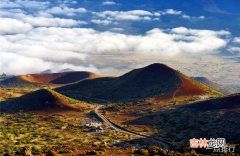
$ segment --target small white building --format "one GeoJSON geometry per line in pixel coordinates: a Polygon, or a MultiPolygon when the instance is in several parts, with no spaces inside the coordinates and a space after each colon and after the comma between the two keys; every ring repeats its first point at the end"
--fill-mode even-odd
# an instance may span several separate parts
{"type": "Polygon", "coordinates": [[[94,126],[95,127],[102,126],[102,122],[97,122],[87,121],[83,121],[79,124],[85,125],[89,127],[94,126]]]}
{"type": "Polygon", "coordinates": [[[91,127],[92,126],[97,127],[102,125],[102,122],[89,122],[91,123],[86,123],[86,126],[91,127]]]}

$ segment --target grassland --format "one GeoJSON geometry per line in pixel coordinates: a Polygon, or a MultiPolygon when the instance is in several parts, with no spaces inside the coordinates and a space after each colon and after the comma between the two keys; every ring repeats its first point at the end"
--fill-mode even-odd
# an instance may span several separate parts
{"type": "Polygon", "coordinates": [[[76,100],[65,96],[54,91],[50,89],[42,89],[22,96],[17,98],[11,99],[6,101],[2,101],[1,106],[1,111],[4,112],[12,113],[17,112],[20,110],[27,111],[31,111],[36,110],[34,111],[42,110],[46,111],[50,113],[52,112],[50,111],[56,111],[72,110],[79,111],[93,108],[95,106],[85,102],[76,100]]]}
{"type": "Polygon", "coordinates": [[[176,75],[176,71],[165,65],[156,63],[143,68],[136,69],[129,72],[119,77],[106,77],[83,81],[75,84],[70,85],[63,87],[57,88],[56,91],[62,93],[72,92],[81,94],[93,97],[97,97],[113,101],[136,101],[149,98],[158,95],[166,93],[176,88],[181,81],[179,77],[176,75]]]}
{"type": "MultiPolygon", "coordinates": [[[[22,151],[24,147],[28,148],[32,153],[37,154],[39,151],[45,154],[56,155],[80,154],[84,155],[93,153],[101,155],[109,155],[113,154],[126,155],[136,155],[140,154],[145,155],[197,155],[195,151],[203,155],[207,153],[206,151],[192,150],[188,145],[189,139],[196,138],[218,138],[222,137],[226,138],[228,143],[236,143],[237,147],[240,141],[239,120],[240,110],[237,103],[229,96],[230,100],[222,100],[223,94],[207,86],[202,84],[175,70],[162,64],[154,64],[146,67],[134,70],[119,77],[104,77],[86,80],[73,84],[52,90],[53,86],[37,86],[30,84],[11,86],[6,86],[1,93],[4,97],[1,103],[1,109],[2,113],[1,120],[0,146],[2,155],[5,153],[13,154],[17,151],[22,151]],[[83,121],[95,120],[97,118],[92,112],[99,103],[99,101],[75,95],[71,95],[67,93],[77,93],[93,97],[100,98],[113,101],[112,103],[100,110],[110,121],[130,131],[165,141],[172,145],[175,149],[171,151],[165,151],[156,147],[149,147],[155,145],[150,142],[133,138],[129,135],[114,131],[106,125],[104,125],[105,132],[101,133],[95,133],[96,128],[82,125],[73,126],[69,126],[65,129],[61,129],[62,126],[70,123],[70,125],[79,123],[83,121]],[[139,150],[130,146],[129,148],[110,148],[103,146],[83,147],[81,143],[93,143],[100,144],[103,142],[111,143],[117,140],[122,142],[117,146],[122,146],[127,144],[140,144],[144,149],[139,150]],[[75,147],[64,147],[59,144],[64,142],[71,142],[75,144],[75,147]],[[209,99],[213,99],[210,103],[206,103],[206,99],[199,99],[198,95],[207,95],[209,99]],[[17,92],[27,93],[19,97],[13,96],[13,93],[17,94],[17,92]],[[205,108],[214,108],[210,110],[202,109],[201,104],[205,108]],[[229,104],[225,109],[225,103],[229,104]]],[[[238,101],[238,95],[234,95],[238,101]]],[[[63,80],[59,79],[58,83],[63,80]]]]}
{"type": "Polygon", "coordinates": [[[239,144],[240,132],[239,127],[240,123],[239,119],[240,115],[240,96],[238,94],[223,98],[218,98],[206,101],[199,101],[195,99],[180,101],[170,101],[164,100],[160,102],[147,101],[135,104],[120,104],[110,105],[102,110],[106,117],[116,124],[120,125],[128,130],[144,135],[151,136],[158,139],[166,141],[175,147],[180,147],[188,143],[190,138],[226,138],[228,143],[232,143],[239,144]]]}
{"type": "MultiPolygon", "coordinates": [[[[21,149],[22,147],[26,147],[32,151],[36,151],[38,149],[44,149],[53,146],[57,146],[62,143],[71,142],[76,145],[80,145],[83,143],[93,143],[98,144],[103,142],[111,143],[117,140],[127,143],[135,143],[134,141],[135,139],[128,135],[120,132],[114,131],[106,125],[104,125],[105,132],[101,133],[95,133],[96,127],[86,127],[85,125],[69,126],[65,129],[61,130],[61,126],[69,123],[76,124],[80,123],[82,121],[89,121],[89,116],[87,115],[91,112],[69,113],[62,114],[44,115],[29,113],[20,112],[13,114],[3,114],[1,117],[0,147],[1,151],[0,155],[3,155],[3,153],[7,153],[12,154],[17,151],[21,149]]],[[[149,143],[142,140],[142,143],[146,145],[150,145],[149,143]]]]}

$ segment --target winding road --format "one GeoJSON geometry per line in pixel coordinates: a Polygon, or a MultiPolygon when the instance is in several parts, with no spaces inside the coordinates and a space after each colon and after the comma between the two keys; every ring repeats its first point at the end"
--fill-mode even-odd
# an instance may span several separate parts
{"type": "Polygon", "coordinates": [[[170,145],[167,144],[159,140],[157,140],[147,136],[137,134],[133,132],[130,132],[121,128],[119,128],[114,125],[100,113],[99,114],[99,109],[106,105],[110,104],[110,101],[109,101],[102,99],[95,98],[82,95],[74,93],[66,93],[69,95],[75,95],[87,98],[96,100],[106,102],[106,104],[105,105],[101,105],[97,106],[94,110],[95,112],[98,116],[100,118],[108,125],[112,128],[117,131],[119,131],[123,133],[131,135],[135,137],[142,138],[156,143],[162,146],[164,150],[169,150],[171,149],[170,145]]]}

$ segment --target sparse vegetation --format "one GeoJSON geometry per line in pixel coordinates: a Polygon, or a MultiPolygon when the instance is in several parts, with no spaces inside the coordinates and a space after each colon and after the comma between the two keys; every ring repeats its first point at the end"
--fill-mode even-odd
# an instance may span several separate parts
{"type": "MultiPolygon", "coordinates": [[[[1,156],[5,153],[12,154],[25,151],[31,152],[36,155],[46,154],[47,155],[76,154],[99,155],[107,155],[114,152],[121,155],[127,154],[136,155],[172,155],[181,153],[184,155],[190,155],[205,154],[208,152],[196,149],[196,151],[185,147],[180,147],[187,144],[191,138],[196,138],[224,137],[230,143],[238,143],[240,136],[239,125],[239,113],[233,108],[238,108],[239,104],[239,99],[236,94],[236,98],[229,97],[222,98],[222,94],[180,73],[162,65],[155,65],[135,70],[117,78],[107,77],[84,81],[57,89],[53,90],[49,89],[41,89],[43,85],[35,86],[37,84],[5,84],[4,92],[0,94],[5,96],[0,108],[3,110],[1,118],[0,148],[3,149],[0,154],[1,156]],[[97,128],[83,125],[73,125],[84,121],[96,119],[99,120],[93,110],[96,105],[101,104],[99,101],[75,95],[69,95],[73,90],[85,95],[114,101],[100,111],[112,122],[130,131],[140,134],[150,136],[156,139],[163,140],[178,148],[172,151],[165,151],[158,147],[152,147],[153,142],[139,139],[135,139],[130,135],[116,131],[112,131],[110,127],[104,125],[105,132],[99,133],[95,133],[97,128]],[[130,146],[125,148],[123,143],[136,144],[146,148],[138,149],[130,146]],[[27,94],[15,99],[15,91],[25,92],[27,94]],[[211,100],[203,102],[207,99],[199,99],[198,96],[207,94],[211,100]],[[118,148],[112,148],[105,145],[99,145],[104,142],[120,147],[118,148]],[[52,109],[65,112],[53,114],[50,110],[52,109]],[[82,143],[96,143],[89,148],[82,143]],[[166,75],[158,74],[160,66],[162,72],[167,72],[166,75]],[[62,146],[61,143],[68,143],[74,143],[74,145],[62,146]],[[44,113],[44,115],[34,114],[33,111],[44,113]],[[117,140],[121,140],[120,144],[113,144],[117,140]],[[202,101],[201,105],[195,105],[194,103],[202,101]],[[64,95],[55,91],[62,91],[64,95]],[[19,112],[20,109],[24,110],[19,112]]],[[[27,80],[32,79],[32,75],[24,75],[27,80]]]]}
{"type": "MultiPolygon", "coordinates": [[[[83,143],[90,143],[88,142],[100,143],[103,141],[111,143],[115,140],[120,140],[127,141],[132,139],[125,134],[118,132],[112,131],[105,126],[106,131],[102,133],[90,133],[95,132],[96,128],[94,127],[86,127],[85,125],[69,126],[65,129],[61,130],[61,126],[70,123],[79,123],[82,121],[81,115],[77,113],[62,116],[54,115],[50,115],[46,116],[42,115],[32,114],[25,113],[21,111],[21,112],[12,115],[8,114],[8,115],[1,116],[0,141],[0,148],[3,149],[0,155],[7,151],[9,154],[13,153],[17,151],[22,147],[28,146],[28,149],[31,149],[32,152],[39,152],[38,148],[39,149],[43,149],[47,146],[58,146],[62,143],[67,142],[71,142],[76,145],[80,145],[83,143]]],[[[104,153],[104,150],[96,150],[100,153],[104,153]]]]}

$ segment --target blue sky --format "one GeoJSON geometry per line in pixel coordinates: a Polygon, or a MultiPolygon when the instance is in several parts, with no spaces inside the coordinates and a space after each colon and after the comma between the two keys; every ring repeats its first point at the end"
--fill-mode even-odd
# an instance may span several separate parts
{"type": "MultiPolygon", "coordinates": [[[[23,0],[2,0],[0,7],[0,21],[1,25],[0,29],[1,49],[1,72],[9,74],[21,74],[34,73],[49,69],[60,70],[64,68],[71,68],[75,70],[86,70],[99,73],[108,69],[112,65],[105,63],[104,67],[98,67],[99,62],[104,63],[104,60],[95,60],[96,64],[90,61],[93,56],[98,55],[102,55],[106,52],[117,52],[128,51],[145,56],[153,56],[167,58],[177,57],[183,54],[204,55],[213,53],[219,57],[228,55],[235,56],[230,58],[238,63],[240,62],[240,0],[186,0],[134,0],[130,1],[124,0],[116,0],[112,1],[100,0],[87,0],[83,1],[73,0],[45,1],[23,0]]],[[[128,56],[127,52],[121,54],[128,56]]]]}

